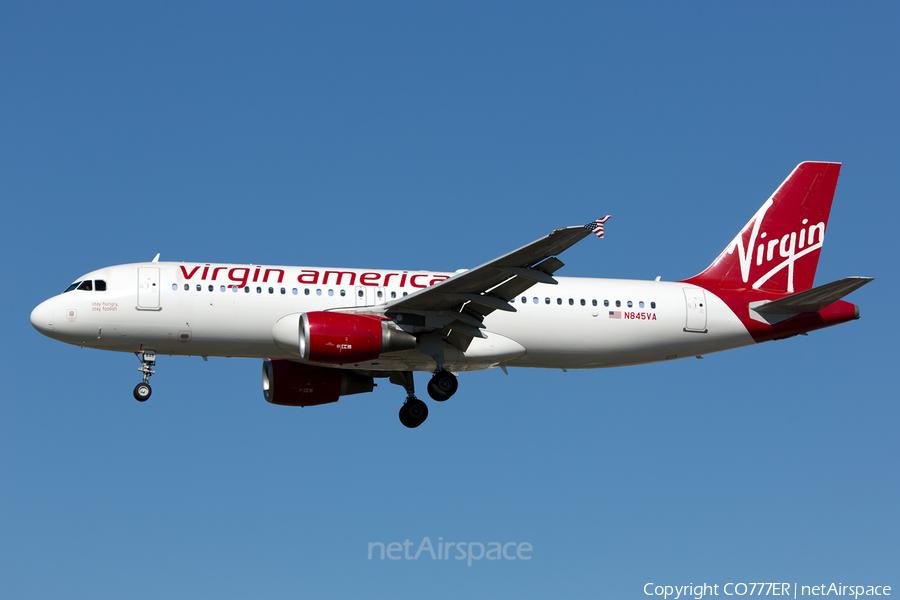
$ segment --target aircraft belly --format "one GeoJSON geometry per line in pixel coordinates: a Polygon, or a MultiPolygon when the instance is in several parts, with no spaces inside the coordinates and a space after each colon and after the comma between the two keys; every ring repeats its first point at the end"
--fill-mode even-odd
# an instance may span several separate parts
{"type": "MultiPolygon", "coordinates": [[[[448,344],[444,343],[444,368],[449,371],[458,372],[474,371],[494,368],[524,354],[526,350],[522,345],[504,336],[486,330],[484,339],[475,339],[465,353],[448,344]]],[[[399,370],[433,372],[437,366],[434,358],[417,350],[385,354],[376,360],[344,366],[360,370],[393,371],[399,370]]]]}

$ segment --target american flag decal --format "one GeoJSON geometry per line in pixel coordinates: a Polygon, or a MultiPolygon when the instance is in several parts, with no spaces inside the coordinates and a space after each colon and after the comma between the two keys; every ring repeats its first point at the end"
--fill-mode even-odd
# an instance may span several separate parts
{"type": "Polygon", "coordinates": [[[596,234],[598,238],[604,238],[604,224],[610,219],[611,215],[607,215],[601,219],[599,219],[585,225],[584,227],[589,230],[596,234]]]}
{"type": "Polygon", "coordinates": [[[622,315],[621,311],[609,311],[609,318],[612,319],[621,319],[622,315]]]}

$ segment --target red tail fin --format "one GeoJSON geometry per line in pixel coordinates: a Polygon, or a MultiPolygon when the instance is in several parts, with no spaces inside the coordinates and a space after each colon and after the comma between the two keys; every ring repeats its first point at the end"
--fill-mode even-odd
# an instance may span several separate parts
{"type": "Polygon", "coordinates": [[[841,165],[841,163],[803,162],[795,169],[712,264],[704,272],[686,281],[700,286],[739,289],[755,289],[783,293],[792,293],[806,290],[812,287],[841,165]]]}

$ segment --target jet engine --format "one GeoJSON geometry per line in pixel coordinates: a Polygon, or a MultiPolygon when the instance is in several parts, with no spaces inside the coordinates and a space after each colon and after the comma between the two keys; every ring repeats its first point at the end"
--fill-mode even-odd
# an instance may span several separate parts
{"type": "Polygon", "coordinates": [[[375,386],[373,378],[340,369],[303,364],[281,359],[265,359],[263,366],[262,375],[264,396],[267,402],[278,405],[289,406],[311,406],[335,402],[342,396],[373,391],[375,386]]]}
{"type": "Polygon", "coordinates": [[[299,349],[301,358],[313,362],[336,364],[358,363],[375,359],[386,352],[416,349],[416,339],[413,335],[389,326],[389,321],[377,317],[334,312],[319,311],[301,314],[299,322],[299,349]]]}

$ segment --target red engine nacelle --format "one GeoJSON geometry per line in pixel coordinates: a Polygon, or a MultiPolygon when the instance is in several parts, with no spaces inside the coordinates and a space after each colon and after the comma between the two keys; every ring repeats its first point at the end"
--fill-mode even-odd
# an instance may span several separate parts
{"type": "Polygon", "coordinates": [[[287,406],[311,406],[335,402],[342,396],[373,391],[375,386],[373,377],[333,368],[302,364],[280,359],[265,359],[262,373],[264,397],[268,403],[287,406]]]}
{"type": "Polygon", "coordinates": [[[312,312],[302,314],[300,320],[299,343],[300,354],[303,359],[313,362],[337,364],[357,363],[375,359],[384,352],[415,349],[416,340],[413,335],[388,326],[388,321],[376,317],[334,312],[312,312]]]}

